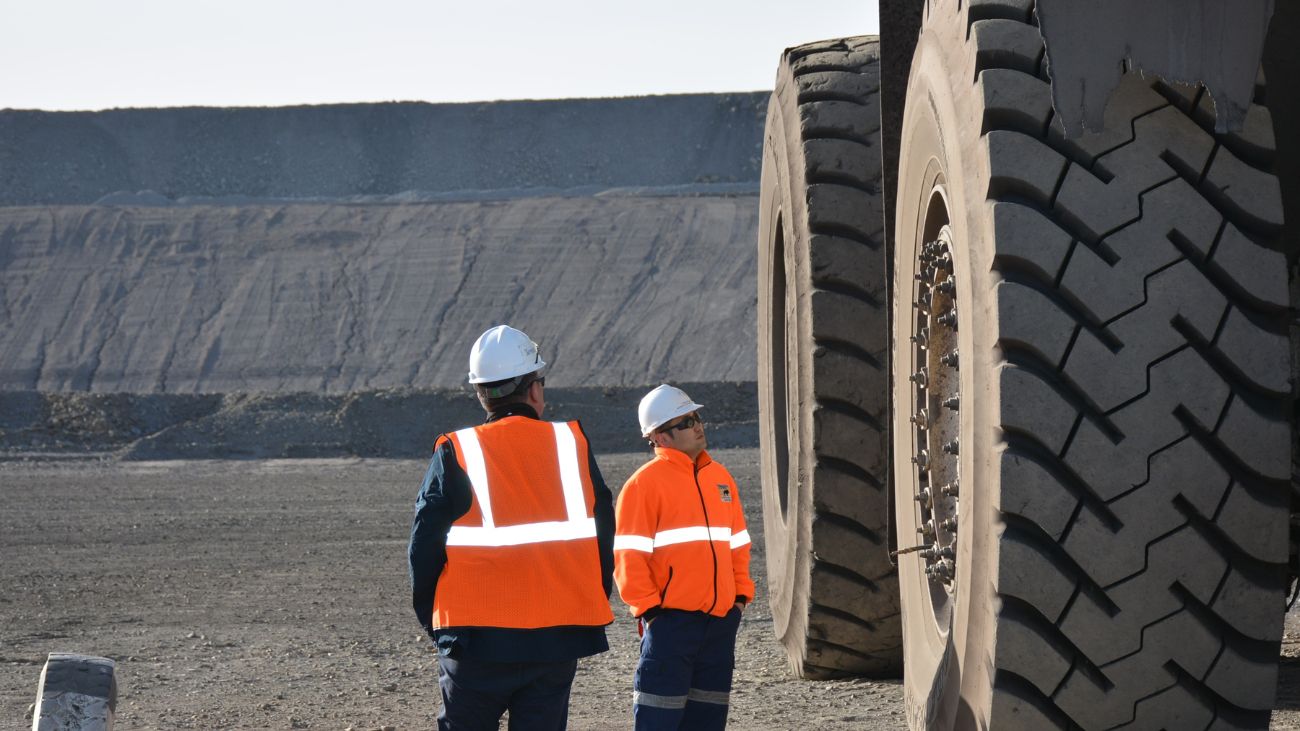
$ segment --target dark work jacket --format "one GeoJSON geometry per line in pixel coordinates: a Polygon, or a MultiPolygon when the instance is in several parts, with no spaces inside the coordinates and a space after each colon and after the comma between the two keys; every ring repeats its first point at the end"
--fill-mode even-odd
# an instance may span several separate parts
{"type": "MultiPolygon", "coordinates": [[[[440,654],[499,662],[539,661],[548,662],[576,659],[608,650],[604,627],[557,627],[534,629],[471,627],[432,628],[432,608],[439,577],[446,562],[446,538],[452,524],[470,509],[473,491],[468,476],[458,463],[452,442],[446,441],[437,448],[427,470],[417,498],[408,552],[413,607],[420,623],[435,642],[440,654]]],[[[607,597],[612,590],[614,514],[611,493],[599,471],[589,442],[589,469],[594,489],[594,512],[604,591],[607,597]]],[[[539,417],[532,408],[523,404],[512,404],[489,416],[488,422],[511,416],[539,417]]]]}

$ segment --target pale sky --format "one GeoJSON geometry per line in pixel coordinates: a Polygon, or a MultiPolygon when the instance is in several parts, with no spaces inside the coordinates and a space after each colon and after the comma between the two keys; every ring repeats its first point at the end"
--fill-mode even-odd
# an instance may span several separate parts
{"type": "Polygon", "coordinates": [[[467,101],[769,90],[783,48],[826,38],[879,33],[876,3],[869,0],[532,0],[349,0],[0,0],[0,19],[6,31],[0,45],[0,108],[67,110],[165,106],[249,106],[388,101],[467,101]]]}

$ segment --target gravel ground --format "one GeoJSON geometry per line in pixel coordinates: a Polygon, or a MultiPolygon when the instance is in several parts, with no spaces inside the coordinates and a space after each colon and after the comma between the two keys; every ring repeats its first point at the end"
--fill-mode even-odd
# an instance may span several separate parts
{"type": "MultiPolygon", "coordinates": [[[[435,660],[409,609],[404,556],[411,506],[424,464],[397,460],[52,462],[0,463],[0,577],[0,728],[22,729],[47,652],[75,651],[115,658],[121,691],[117,725],[124,729],[241,728],[402,729],[431,727],[438,708],[435,660]]],[[[714,453],[738,478],[755,542],[753,569],[761,597],[743,618],[730,726],[741,729],[898,729],[904,726],[899,683],[856,680],[813,683],[790,678],[766,606],[756,449],[735,449],[714,453]]],[[[572,729],[630,728],[630,685],[636,658],[635,626],[615,599],[617,620],[609,631],[612,651],[583,662],[572,694],[572,729]]],[[[1274,729],[1300,729],[1300,623],[1289,615],[1274,729]]],[[[640,453],[601,456],[606,479],[616,488],[646,456],[640,453]]]]}
{"type": "MultiPolygon", "coordinates": [[[[56,462],[0,463],[0,577],[0,720],[0,728],[22,728],[47,652],[75,651],[115,658],[121,691],[117,724],[123,729],[242,728],[402,729],[431,727],[438,708],[436,661],[410,610],[404,557],[410,514],[424,463],[393,460],[56,462]]],[[[845,681],[812,683],[790,678],[766,608],[756,449],[715,452],[738,478],[755,542],[754,569],[761,599],[746,612],[740,635],[731,721],[734,728],[791,728],[813,722],[821,729],[895,729],[903,726],[900,685],[892,682],[845,681]]],[[[617,621],[609,630],[612,651],[583,662],[572,694],[572,729],[630,728],[630,687],[638,649],[634,624],[616,598],[617,621]]],[[[599,459],[607,481],[616,488],[646,457],[645,453],[606,455],[599,459]]]]}

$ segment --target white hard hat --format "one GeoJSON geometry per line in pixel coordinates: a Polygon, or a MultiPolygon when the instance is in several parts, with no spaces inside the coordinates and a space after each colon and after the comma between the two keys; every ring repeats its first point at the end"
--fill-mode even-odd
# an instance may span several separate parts
{"type": "Polygon", "coordinates": [[[664,384],[657,387],[644,396],[638,405],[638,416],[643,436],[648,436],[656,429],[671,420],[704,407],[694,402],[683,390],[664,384]]]}
{"type": "Polygon", "coordinates": [[[547,364],[540,359],[537,344],[521,331],[504,325],[499,325],[484,332],[474,344],[470,354],[468,380],[470,384],[488,383],[510,379],[538,371],[547,364]]]}

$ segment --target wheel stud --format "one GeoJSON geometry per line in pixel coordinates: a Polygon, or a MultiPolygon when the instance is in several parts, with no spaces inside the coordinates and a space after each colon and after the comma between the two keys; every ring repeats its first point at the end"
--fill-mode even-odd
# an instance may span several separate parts
{"type": "Polygon", "coordinates": [[[951,580],[952,576],[952,571],[950,567],[950,561],[945,559],[926,569],[926,573],[930,580],[945,583],[951,580]]]}
{"type": "Polygon", "coordinates": [[[955,554],[951,547],[942,547],[931,545],[918,553],[928,561],[942,560],[947,559],[954,558],[955,554]]]}
{"type": "Polygon", "coordinates": [[[927,370],[923,367],[910,376],[909,380],[924,388],[927,384],[927,370]]]}
{"type": "Polygon", "coordinates": [[[958,439],[954,439],[949,442],[945,443],[942,448],[944,452],[955,455],[959,454],[959,443],[958,439]]]}

